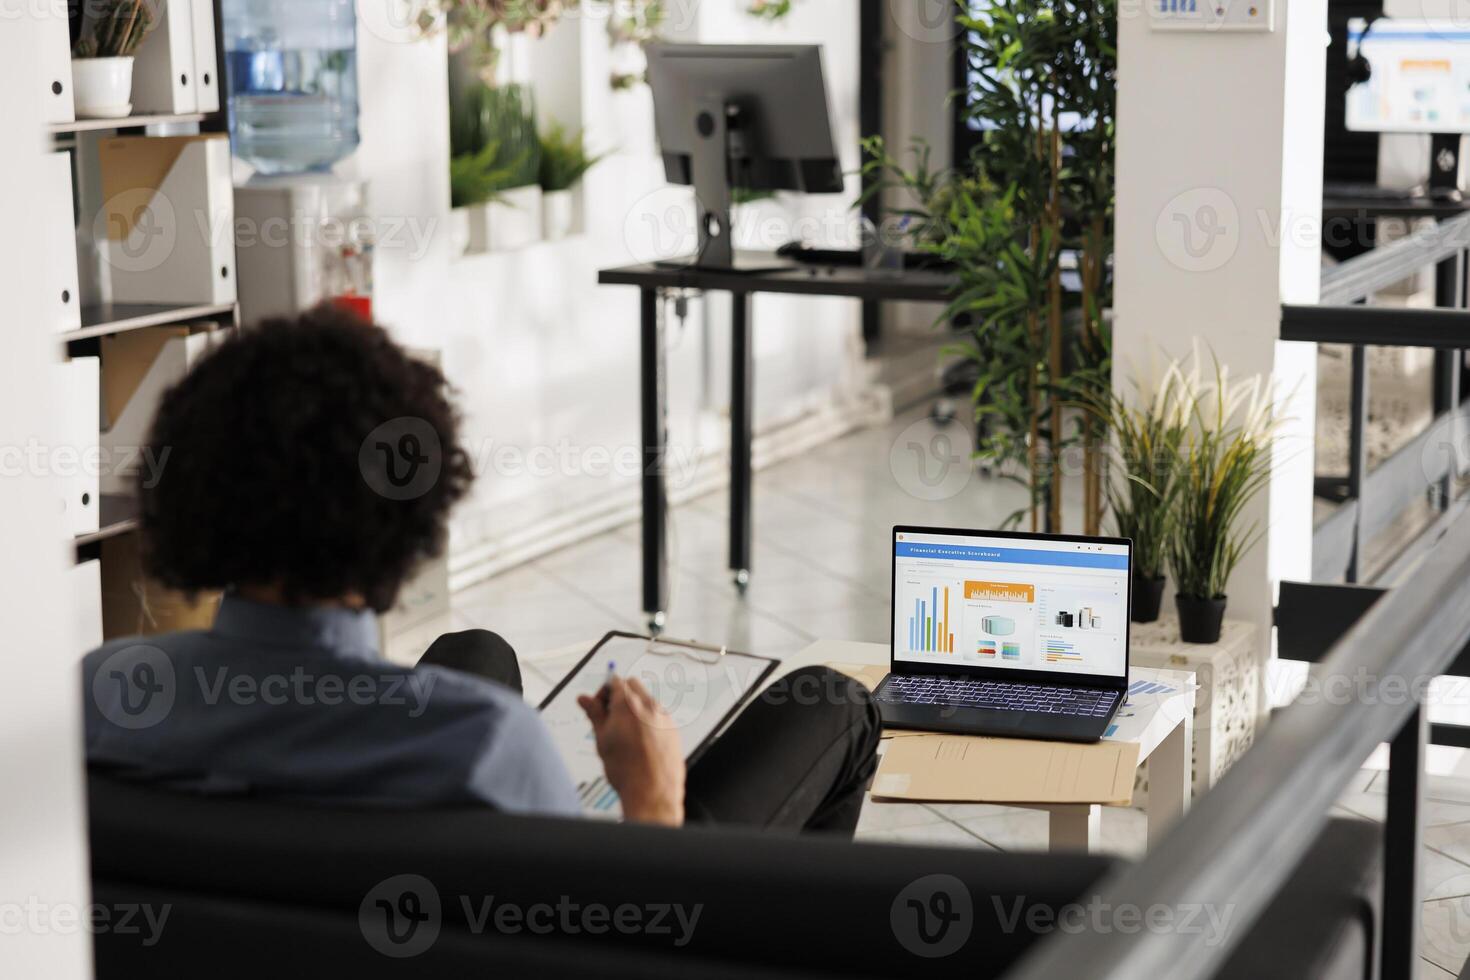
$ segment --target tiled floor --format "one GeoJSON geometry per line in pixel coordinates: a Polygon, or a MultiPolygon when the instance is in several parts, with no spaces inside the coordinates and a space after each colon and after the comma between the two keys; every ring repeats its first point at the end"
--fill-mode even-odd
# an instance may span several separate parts
{"type": "MultiPolygon", "coordinates": [[[[675,510],[670,521],[672,582],[667,635],[698,638],[777,657],[793,654],[817,638],[886,640],[889,574],[886,528],[895,523],[980,527],[996,525],[1024,501],[1024,492],[1011,482],[975,473],[961,459],[946,473],[936,458],[966,449],[956,428],[939,429],[913,411],[887,427],[863,431],[760,473],[756,478],[753,577],[746,597],[736,594],[726,570],[726,494],[713,494],[675,510]]],[[[449,628],[484,627],[502,633],[523,655],[528,699],[538,700],[578,657],[537,655],[595,638],[611,628],[641,629],[638,527],[633,524],[569,548],[475,586],[456,596],[449,628]]],[[[1470,763],[1441,753],[1447,774],[1431,777],[1424,869],[1423,977],[1438,980],[1458,974],[1470,950],[1470,780],[1453,772],[1470,773],[1470,763]]],[[[1046,839],[1046,815],[1036,811],[985,805],[868,804],[858,834],[866,840],[1013,850],[1042,848],[1046,839]]],[[[1102,819],[1101,850],[1131,856],[1141,855],[1146,830],[1141,810],[1107,808],[1102,819]]],[[[1366,767],[1337,807],[1337,815],[1382,820],[1387,776],[1366,767]]]]}

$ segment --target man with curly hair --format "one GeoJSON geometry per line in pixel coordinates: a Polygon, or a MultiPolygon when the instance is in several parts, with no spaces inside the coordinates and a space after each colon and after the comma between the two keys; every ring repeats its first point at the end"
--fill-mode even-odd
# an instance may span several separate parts
{"type": "MultiPolygon", "coordinates": [[[[407,354],[380,328],[325,305],[294,320],[275,320],[235,333],[164,395],[148,441],[165,466],[138,487],[145,568],[162,583],[186,593],[221,589],[225,594],[212,629],[114,640],[84,658],[83,676],[88,764],[122,775],[188,790],[400,806],[479,803],[509,812],[580,815],[576,790],[537,713],[522,701],[516,656],[498,635],[478,629],[440,637],[413,669],[392,665],[379,654],[376,615],[392,608],[402,584],[423,560],[443,552],[448,514],[474,481],[469,456],[459,444],[459,419],[439,370],[407,354]]],[[[607,775],[629,820],[676,825],[690,819],[852,833],[874,763],[880,720],[864,688],[830,671],[808,668],[775,683],[687,772],[677,729],[637,680],[611,682],[606,699],[583,699],[607,775]]]]}

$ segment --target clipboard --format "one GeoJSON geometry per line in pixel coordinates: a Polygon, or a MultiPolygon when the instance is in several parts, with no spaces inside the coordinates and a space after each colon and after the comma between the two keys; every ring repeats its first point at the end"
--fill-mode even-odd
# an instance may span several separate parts
{"type": "Polygon", "coordinates": [[[663,707],[680,731],[688,765],[696,761],[778,665],[778,660],[728,650],[723,647],[615,631],[606,634],[539,705],[539,711],[575,783],[585,814],[612,819],[622,816],[616,793],[606,782],[590,723],[575,699],[580,694],[595,694],[606,682],[609,661],[615,663],[618,677],[637,677],[663,707]]]}

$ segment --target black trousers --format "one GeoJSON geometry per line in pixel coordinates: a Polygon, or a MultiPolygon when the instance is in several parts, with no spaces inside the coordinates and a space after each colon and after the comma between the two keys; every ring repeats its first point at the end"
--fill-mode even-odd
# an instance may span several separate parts
{"type": "MultiPolygon", "coordinates": [[[[866,787],[876,768],[882,719],[865,686],[826,667],[807,667],[785,676],[761,693],[689,769],[686,786],[686,818],[691,822],[741,825],[776,830],[828,832],[851,836],[857,824],[866,787]]],[[[522,691],[521,673],[514,650],[497,634],[481,629],[440,636],[424,655],[421,662],[468,672],[522,691]]]]}

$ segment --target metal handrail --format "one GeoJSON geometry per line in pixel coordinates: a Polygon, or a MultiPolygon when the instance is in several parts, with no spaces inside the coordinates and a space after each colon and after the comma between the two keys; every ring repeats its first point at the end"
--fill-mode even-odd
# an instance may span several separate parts
{"type": "Polygon", "coordinates": [[[1097,930],[1060,933],[1035,946],[1012,975],[1020,980],[1043,980],[1076,974],[1083,963],[1087,977],[1117,980],[1167,976],[1174,980],[1212,977],[1299,864],[1326,824],[1329,810],[1376,746],[1397,736],[1423,706],[1402,694],[1413,681],[1443,673],[1470,639],[1470,520],[1454,524],[1414,577],[1412,587],[1394,589],[1370,609],[1311,672],[1317,680],[1343,679],[1359,692],[1349,705],[1328,697],[1301,699],[1277,713],[1255,745],[1141,863],[1120,868],[1098,884],[1095,900],[1105,909],[1192,908],[1207,904],[1233,912],[1227,936],[1212,945],[1210,933],[1198,930],[1138,931],[1123,935],[1097,930]]]}
{"type": "Polygon", "coordinates": [[[1470,212],[1420,229],[1403,238],[1348,260],[1322,274],[1319,304],[1335,305],[1356,303],[1415,274],[1426,266],[1448,258],[1470,247],[1470,212]]]}

